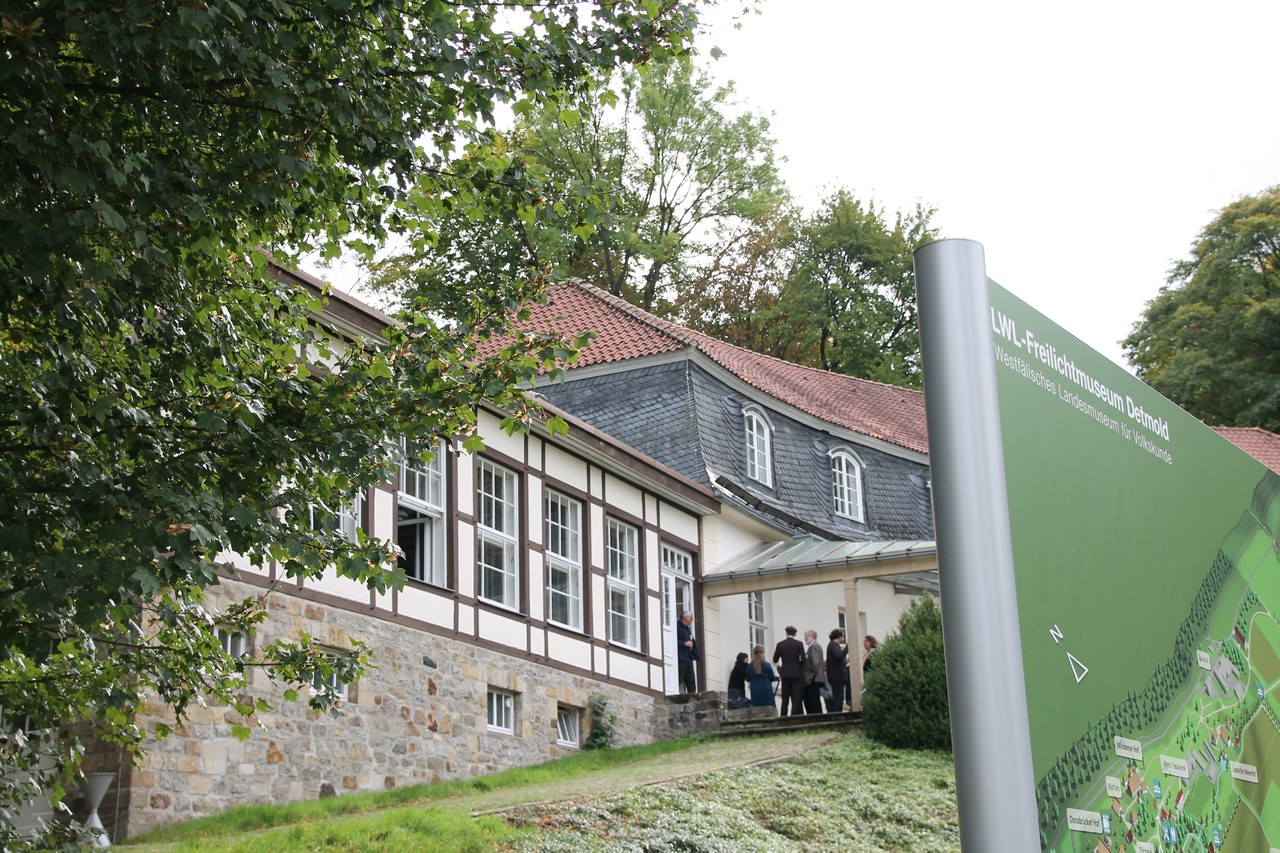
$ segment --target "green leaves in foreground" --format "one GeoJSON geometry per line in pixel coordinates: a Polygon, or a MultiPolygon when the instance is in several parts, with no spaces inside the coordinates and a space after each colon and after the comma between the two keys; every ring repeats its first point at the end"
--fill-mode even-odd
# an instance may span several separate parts
{"type": "MultiPolygon", "coordinates": [[[[510,16],[502,4],[424,0],[203,0],[196,2],[53,0],[0,13],[0,507],[0,767],[33,771],[29,785],[0,774],[0,847],[13,847],[12,812],[35,793],[59,797],[74,779],[85,733],[137,752],[149,733],[136,724],[140,708],[173,715],[152,732],[163,736],[192,704],[211,699],[257,712],[238,696],[247,666],[289,683],[311,683],[313,672],[359,671],[360,647],[324,654],[311,643],[255,645],[253,658],[224,653],[217,631],[252,633],[272,591],[215,613],[205,592],[238,558],[287,582],[328,569],[381,591],[400,582],[392,543],[341,535],[335,522],[372,483],[389,481],[403,436],[412,454],[428,453],[443,438],[470,434],[482,400],[509,408],[512,428],[527,428],[532,412],[516,386],[572,351],[572,342],[523,335],[499,352],[479,351],[477,344],[502,332],[514,305],[537,297],[545,278],[537,268],[451,296],[419,294],[391,333],[318,327],[324,303],[300,281],[270,264],[307,252],[369,251],[406,223],[395,212],[414,192],[443,204],[474,197],[502,207],[523,196],[517,163],[503,192],[454,168],[457,150],[486,141],[495,110],[555,103],[579,81],[611,68],[683,51],[696,23],[691,1],[622,0],[592,7],[534,0],[510,16]]],[[[317,690],[311,700],[327,710],[333,697],[317,690]]]]}

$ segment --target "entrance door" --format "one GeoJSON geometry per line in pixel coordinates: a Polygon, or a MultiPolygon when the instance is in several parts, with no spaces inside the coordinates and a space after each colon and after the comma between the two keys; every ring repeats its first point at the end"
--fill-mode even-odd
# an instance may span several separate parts
{"type": "MultiPolygon", "coordinates": [[[[663,644],[665,693],[669,695],[681,692],[681,686],[679,682],[677,632],[676,628],[682,613],[694,611],[693,600],[692,557],[688,552],[663,544],[661,548],[662,569],[661,574],[663,644]]],[[[695,624],[695,636],[699,633],[695,624]]]]}

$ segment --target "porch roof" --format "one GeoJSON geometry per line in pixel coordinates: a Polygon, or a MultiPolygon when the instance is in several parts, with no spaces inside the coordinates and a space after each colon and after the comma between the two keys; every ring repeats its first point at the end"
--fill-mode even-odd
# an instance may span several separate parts
{"type": "Polygon", "coordinates": [[[930,540],[861,542],[805,539],[791,542],[763,543],[702,574],[704,595],[714,597],[864,578],[873,578],[892,583],[903,592],[938,592],[937,557],[936,543],[930,540]]]}

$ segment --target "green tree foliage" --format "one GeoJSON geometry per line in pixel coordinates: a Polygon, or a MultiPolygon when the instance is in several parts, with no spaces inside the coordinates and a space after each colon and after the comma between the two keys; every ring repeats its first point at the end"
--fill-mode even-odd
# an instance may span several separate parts
{"type": "Polygon", "coordinates": [[[496,222],[493,216],[477,217],[472,210],[443,207],[405,208],[404,216],[420,220],[423,237],[371,266],[372,287],[402,293],[406,282],[434,289],[442,282],[483,280],[539,262],[561,275],[578,275],[647,309],[660,308],[696,256],[710,248],[713,231],[748,219],[782,199],[767,120],[745,112],[735,116],[732,87],[715,87],[709,76],[685,57],[598,76],[590,94],[571,108],[562,103],[519,112],[514,128],[485,149],[476,149],[466,167],[493,173],[492,164],[520,163],[521,176],[537,185],[539,193],[519,206],[518,215],[496,222]]]}
{"type": "Polygon", "coordinates": [[[919,342],[912,257],[916,248],[938,237],[931,223],[934,210],[923,206],[892,216],[841,188],[825,198],[818,210],[807,216],[792,211],[760,217],[735,233],[724,236],[715,255],[697,270],[690,284],[682,288],[674,311],[681,321],[724,340],[808,366],[909,387],[920,387],[919,342]]]}
{"type": "Polygon", "coordinates": [[[920,386],[919,341],[912,256],[915,249],[938,236],[930,225],[933,210],[919,206],[907,213],[899,213],[891,223],[883,210],[862,202],[846,190],[839,190],[825,200],[819,210],[804,223],[783,302],[795,318],[807,318],[807,322],[796,322],[797,331],[808,329],[803,339],[814,352],[809,362],[826,370],[914,387],[920,386]]]}
{"type": "Polygon", "coordinates": [[[670,313],[677,322],[721,340],[764,354],[811,366],[809,350],[797,336],[797,323],[788,305],[783,304],[786,283],[793,261],[801,215],[795,206],[781,205],[765,209],[751,219],[720,230],[715,245],[691,271],[689,280],[679,289],[670,313]]]}
{"type": "Polygon", "coordinates": [[[1280,430],[1280,189],[1280,185],[1229,204],[1201,232],[1189,259],[1174,265],[1165,288],[1150,302],[1124,343],[1126,355],[1143,380],[1207,423],[1280,430]]]}
{"type": "Polygon", "coordinates": [[[873,657],[874,662],[864,680],[863,711],[867,735],[895,748],[951,749],[951,735],[943,643],[941,612],[929,594],[916,599],[902,616],[896,633],[888,637],[873,657]]]}
{"type": "MultiPolygon", "coordinates": [[[[213,615],[203,598],[232,551],[286,579],[315,575],[329,566],[378,590],[400,581],[390,545],[362,536],[354,543],[326,528],[339,508],[372,482],[390,477],[400,435],[417,448],[470,430],[481,398],[509,407],[515,429],[526,403],[513,386],[573,352],[560,341],[521,335],[492,357],[480,357],[473,341],[503,327],[511,307],[538,296],[537,270],[481,289],[420,294],[387,337],[330,353],[315,320],[319,302],[267,261],[315,249],[333,256],[343,243],[367,250],[404,224],[404,209],[516,210],[533,197],[517,154],[478,160],[470,152],[492,149],[491,116],[500,105],[533,112],[588,75],[683,49],[696,19],[689,1],[626,0],[591,6],[529,1],[516,16],[499,4],[421,0],[205,0],[197,2],[57,0],[0,12],[0,495],[6,511],[0,519],[0,767],[34,770],[45,757],[58,769],[35,777],[56,799],[77,765],[80,743],[58,735],[65,723],[136,750],[146,735],[132,721],[145,696],[156,695],[181,717],[204,694],[253,714],[237,692],[245,662],[221,653],[215,625],[250,630],[266,613],[256,598],[213,615]],[[302,352],[332,367],[314,372],[298,360],[302,352]]],[[[261,649],[253,664],[286,681],[307,682],[313,670],[357,673],[364,650],[329,659],[305,637],[261,649]]],[[[28,793],[7,773],[0,780],[0,846],[8,846],[11,809],[28,793]]],[[[329,708],[334,697],[321,691],[312,704],[329,708]]]]}

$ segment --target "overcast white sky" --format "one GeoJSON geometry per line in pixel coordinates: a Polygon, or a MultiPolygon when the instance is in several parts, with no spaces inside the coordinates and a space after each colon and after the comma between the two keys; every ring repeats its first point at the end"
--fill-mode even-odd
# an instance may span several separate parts
{"type": "Polygon", "coordinates": [[[1194,238],[1221,206],[1280,182],[1280,117],[1275,33],[1280,32],[1280,2],[1269,0],[1036,3],[1025,0],[957,2],[905,0],[767,0],[734,31],[728,13],[744,4],[732,1],[705,14],[712,28],[701,47],[719,46],[727,55],[711,67],[718,80],[734,80],[744,107],[771,116],[787,184],[810,209],[827,189],[844,186],[895,211],[919,201],[935,206],[942,236],[971,238],[984,244],[989,276],[1114,361],[1123,363],[1119,342],[1164,282],[1171,262],[1186,257],[1194,238]]]}

